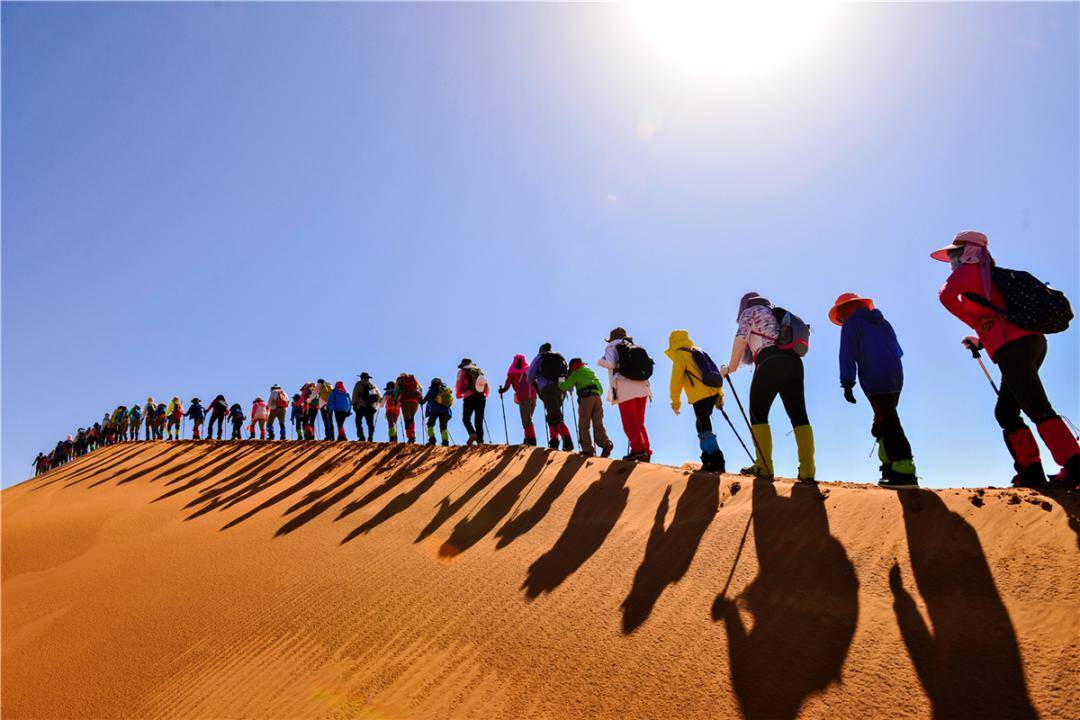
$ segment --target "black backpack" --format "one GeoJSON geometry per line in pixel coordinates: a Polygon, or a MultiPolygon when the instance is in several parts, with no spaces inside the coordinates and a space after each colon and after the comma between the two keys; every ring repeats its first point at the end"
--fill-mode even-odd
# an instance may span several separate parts
{"type": "Polygon", "coordinates": [[[380,398],[379,394],[373,383],[369,381],[365,381],[361,388],[361,396],[364,402],[371,406],[373,406],[377,404],[380,398]]]}
{"type": "Polygon", "coordinates": [[[617,357],[617,372],[624,377],[631,380],[645,381],[649,379],[653,373],[654,362],[643,347],[638,346],[627,340],[623,340],[616,345],[617,357]]]}
{"type": "Polygon", "coordinates": [[[1004,298],[1005,308],[999,308],[981,295],[974,293],[964,293],[964,297],[1003,315],[1007,321],[1022,329],[1047,334],[1059,333],[1067,329],[1073,317],[1071,306],[1063,292],[1050,287],[1028,272],[991,266],[991,279],[1004,298]]]}
{"type": "Polygon", "coordinates": [[[780,307],[773,307],[772,311],[779,325],[779,334],[775,341],[777,347],[782,350],[791,352],[800,357],[804,356],[809,352],[810,326],[798,316],[790,311],[780,307]]]}
{"type": "Polygon", "coordinates": [[[568,374],[568,366],[565,359],[560,353],[554,352],[546,352],[541,357],[539,371],[539,375],[545,379],[552,382],[557,382],[568,374]]]}

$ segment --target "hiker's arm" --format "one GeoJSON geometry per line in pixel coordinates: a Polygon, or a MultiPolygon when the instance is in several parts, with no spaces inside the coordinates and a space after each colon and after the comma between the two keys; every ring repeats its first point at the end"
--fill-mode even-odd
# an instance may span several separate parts
{"type": "Polygon", "coordinates": [[[855,332],[850,322],[843,325],[841,331],[841,338],[839,351],[840,383],[842,387],[847,388],[854,387],[856,378],[856,340],[853,336],[855,332]]]}
{"type": "Polygon", "coordinates": [[[610,345],[605,348],[604,355],[597,361],[597,365],[613,371],[616,367],[617,361],[617,352],[614,346],[610,345]]]}
{"type": "Polygon", "coordinates": [[[736,335],[733,341],[731,357],[726,367],[726,374],[734,373],[738,368],[745,353],[747,348],[747,340],[743,337],[736,335]]]}
{"type": "Polygon", "coordinates": [[[681,405],[681,399],[684,371],[682,360],[677,353],[672,353],[675,357],[672,358],[672,367],[669,385],[670,399],[670,403],[674,412],[678,415],[681,405]]]}
{"type": "Polygon", "coordinates": [[[978,267],[972,264],[962,266],[952,273],[943,286],[939,294],[939,300],[946,309],[955,316],[970,326],[975,328],[988,319],[993,319],[994,312],[974,302],[966,302],[961,295],[966,292],[975,292],[982,295],[981,283],[975,288],[970,281],[978,278],[978,267]]]}

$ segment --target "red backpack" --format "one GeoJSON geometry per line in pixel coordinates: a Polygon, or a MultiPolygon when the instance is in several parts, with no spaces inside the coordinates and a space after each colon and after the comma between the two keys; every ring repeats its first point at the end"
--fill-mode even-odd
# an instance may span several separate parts
{"type": "Polygon", "coordinates": [[[274,407],[284,409],[290,407],[290,402],[288,397],[283,390],[279,389],[271,396],[271,401],[274,407]]]}
{"type": "Polygon", "coordinates": [[[398,378],[397,385],[398,402],[407,401],[419,402],[422,397],[422,394],[420,385],[414,376],[410,374],[403,374],[398,378]]]}

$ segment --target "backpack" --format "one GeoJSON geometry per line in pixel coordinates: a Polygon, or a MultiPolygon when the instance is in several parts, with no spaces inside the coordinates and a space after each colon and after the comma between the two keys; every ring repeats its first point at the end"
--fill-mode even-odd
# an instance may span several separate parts
{"type": "Polygon", "coordinates": [[[444,384],[439,389],[435,398],[436,403],[447,408],[451,407],[454,399],[454,394],[450,387],[444,384]]]}
{"type": "Polygon", "coordinates": [[[378,391],[370,381],[368,381],[361,387],[361,397],[368,406],[373,407],[377,404],[380,398],[378,391]]]}
{"type": "Polygon", "coordinates": [[[283,409],[290,407],[290,402],[288,397],[283,390],[279,389],[271,396],[271,401],[274,407],[283,409]]]}
{"type": "Polygon", "coordinates": [[[805,356],[809,351],[810,326],[797,315],[781,307],[773,307],[772,311],[780,327],[778,336],[775,340],[776,345],[779,349],[791,352],[800,357],[805,356]]]}
{"type": "Polygon", "coordinates": [[[482,394],[487,385],[487,380],[483,373],[482,369],[475,365],[469,365],[464,368],[464,375],[467,389],[471,392],[482,394]]]}
{"type": "Polygon", "coordinates": [[[397,391],[399,401],[419,401],[422,396],[420,385],[414,376],[410,374],[400,376],[397,382],[397,391]]]}
{"type": "MultiPolygon", "coordinates": [[[[723,384],[723,378],[717,365],[705,351],[695,346],[690,348],[680,348],[690,353],[694,362],[701,373],[700,381],[708,387],[722,388],[723,384]]],[[[687,371],[691,378],[696,377],[691,372],[687,371]]]]}
{"type": "Polygon", "coordinates": [[[554,352],[546,352],[541,356],[541,360],[539,368],[539,375],[543,378],[551,382],[557,382],[568,374],[568,366],[564,358],[560,353],[554,352]]]}
{"type": "Polygon", "coordinates": [[[1028,272],[991,266],[991,280],[1003,295],[1005,307],[1000,309],[980,295],[973,293],[964,293],[964,297],[1004,316],[1006,320],[1019,328],[1044,334],[1052,334],[1062,332],[1067,329],[1073,316],[1071,305],[1062,291],[1050,287],[1028,272]]]}
{"type": "Polygon", "coordinates": [[[623,340],[616,345],[617,357],[617,364],[616,371],[626,379],[641,381],[648,380],[652,375],[654,362],[644,348],[636,345],[627,340],[623,340]]]}
{"type": "Polygon", "coordinates": [[[139,422],[142,418],[142,414],[141,410],[137,409],[132,409],[130,412],[131,419],[135,421],[135,422],[139,422]]]}

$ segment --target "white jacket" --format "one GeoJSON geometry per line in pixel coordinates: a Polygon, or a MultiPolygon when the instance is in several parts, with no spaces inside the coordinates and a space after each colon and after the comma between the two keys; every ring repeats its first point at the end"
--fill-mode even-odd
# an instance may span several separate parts
{"type": "Polygon", "coordinates": [[[596,363],[599,367],[605,367],[608,371],[608,383],[607,400],[612,404],[617,404],[627,400],[643,397],[652,398],[651,387],[648,380],[633,380],[626,378],[615,372],[618,362],[617,346],[620,341],[611,342],[606,346],[604,354],[596,363]]]}

